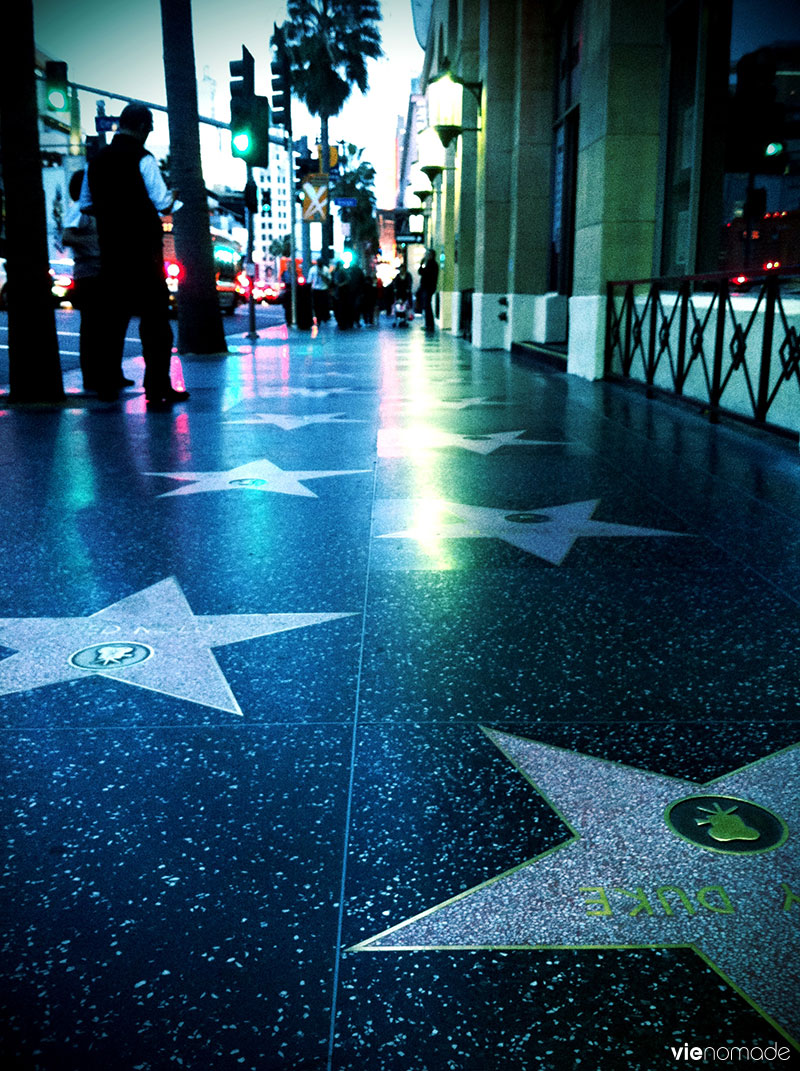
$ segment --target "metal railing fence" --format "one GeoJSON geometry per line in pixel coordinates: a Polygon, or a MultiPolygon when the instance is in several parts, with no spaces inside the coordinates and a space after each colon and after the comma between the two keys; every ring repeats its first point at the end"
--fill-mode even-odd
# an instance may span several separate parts
{"type": "Polygon", "coordinates": [[[741,417],[759,424],[797,432],[800,427],[800,266],[731,279],[730,273],[641,280],[616,281],[607,283],[605,378],[638,381],[654,389],[701,403],[714,421],[723,413],[741,417]]]}

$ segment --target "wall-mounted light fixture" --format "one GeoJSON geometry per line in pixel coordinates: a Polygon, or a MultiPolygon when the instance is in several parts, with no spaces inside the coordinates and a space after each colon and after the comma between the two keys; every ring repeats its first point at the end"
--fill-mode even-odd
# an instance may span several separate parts
{"type": "Polygon", "coordinates": [[[428,83],[427,92],[431,125],[445,149],[466,130],[475,132],[478,128],[464,128],[462,117],[462,102],[464,89],[471,91],[476,98],[480,112],[482,83],[468,83],[454,75],[447,60],[443,60],[443,71],[428,83]]]}
{"type": "Polygon", "coordinates": [[[433,191],[430,179],[417,164],[411,170],[409,176],[409,187],[412,194],[417,197],[423,207],[428,198],[432,197],[433,191]]]}
{"type": "Polygon", "coordinates": [[[428,127],[420,132],[417,141],[419,170],[432,182],[445,170],[445,150],[433,127],[428,127]]]}

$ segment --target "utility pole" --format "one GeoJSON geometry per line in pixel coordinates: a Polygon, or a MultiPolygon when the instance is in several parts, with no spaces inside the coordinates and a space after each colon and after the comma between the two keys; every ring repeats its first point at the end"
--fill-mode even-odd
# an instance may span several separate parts
{"type": "Polygon", "coordinates": [[[177,256],[185,269],[178,298],[178,351],[203,354],[226,353],[227,347],[216,290],[216,284],[207,200],[201,166],[197,94],[190,0],[161,0],[163,49],[170,139],[170,182],[183,203],[173,220],[177,256]]]}
{"type": "Polygon", "coordinates": [[[32,0],[21,0],[4,29],[3,61],[0,65],[0,144],[6,207],[6,251],[8,282],[9,371],[10,400],[14,402],[50,402],[62,400],[64,395],[50,277],[45,198],[42,180],[38,126],[39,120],[35,71],[34,26],[32,0]]]}

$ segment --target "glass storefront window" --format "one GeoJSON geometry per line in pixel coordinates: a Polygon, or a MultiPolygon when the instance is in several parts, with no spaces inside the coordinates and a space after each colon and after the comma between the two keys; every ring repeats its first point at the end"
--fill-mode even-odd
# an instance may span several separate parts
{"type": "Polygon", "coordinates": [[[670,59],[667,147],[664,171],[663,220],[661,242],[661,275],[680,275],[717,271],[738,273],[800,263],[800,5],[794,0],[727,0],[688,0],[673,7],[667,19],[670,59]]]}

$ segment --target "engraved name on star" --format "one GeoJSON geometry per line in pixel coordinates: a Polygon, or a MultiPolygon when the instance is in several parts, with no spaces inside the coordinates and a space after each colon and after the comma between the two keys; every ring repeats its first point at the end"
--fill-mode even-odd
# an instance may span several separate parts
{"type": "Polygon", "coordinates": [[[239,715],[243,714],[211,649],[292,629],[304,628],[352,615],[345,613],[294,613],[194,615],[175,577],[169,577],[85,617],[38,618],[0,618],[0,644],[16,652],[0,661],[0,696],[91,676],[98,676],[239,715]]]}
{"type": "Polygon", "coordinates": [[[323,478],[360,474],[371,471],[367,469],[355,470],[283,470],[266,459],[261,459],[246,463],[228,470],[204,472],[149,472],[144,475],[167,477],[181,481],[186,485],[164,493],[156,497],[166,497],[211,492],[252,490],[271,493],[316,498],[316,494],[304,486],[304,481],[323,478]]]}
{"type": "Polygon", "coordinates": [[[340,424],[363,423],[366,421],[347,418],[345,413],[336,413],[330,414],[324,413],[309,415],[295,415],[272,413],[256,413],[246,418],[225,421],[224,424],[264,424],[273,425],[287,431],[295,430],[316,424],[340,424]]]}
{"type": "Polygon", "coordinates": [[[532,507],[526,510],[510,510],[475,506],[441,500],[409,500],[408,506],[418,516],[423,515],[424,521],[409,529],[381,534],[382,539],[405,538],[428,542],[432,539],[455,538],[492,538],[499,539],[555,565],[561,564],[578,538],[641,537],[682,537],[690,534],[591,520],[600,500],[596,499],[555,506],[532,507]],[[441,517],[454,515],[458,520],[448,522],[441,517]]]}
{"type": "Polygon", "coordinates": [[[800,850],[800,745],[792,746],[705,784],[658,774],[491,730],[483,731],[557,813],[572,834],[562,844],[355,946],[353,951],[437,948],[498,949],[690,947],[800,1048],[800,850]]]}
{"type": "Polygon", "coordinates": [[[569,445],[563,442],[520,439],[526,433],[522,430],[487,434],[462,434],[449,432],[435,428],[424,427],[392,428],[379,428],[378,435],[378,456],[387,458],[407,456],[430,450],[450,447],[463,449],[486,456],[505,446],[529,447],[540,446],[569,445]]]}

